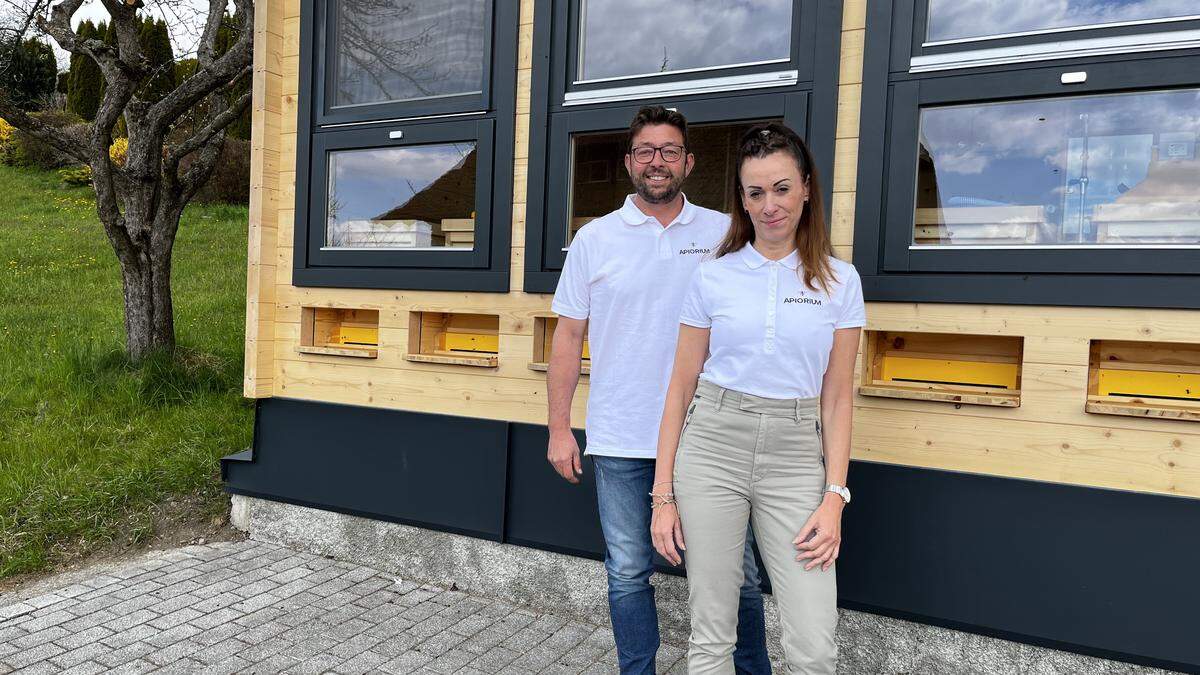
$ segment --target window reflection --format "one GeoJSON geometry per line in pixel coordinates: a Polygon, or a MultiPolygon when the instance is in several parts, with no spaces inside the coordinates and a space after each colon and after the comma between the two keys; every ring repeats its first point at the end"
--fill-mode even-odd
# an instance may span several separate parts
{"type": "Polygon", "coordinates": [[[1161,20],[1200,14],[1200,8],[1195,0],[1018,0],[998,3],[994,0],[930,0],[927,41],[940,41],[1004,35],[1014,33],[1042,31],[1118,23],[1161,20]]]}
{"type": "Polygon", "coordinates": [[[963,245],[1200,244],[1200,164],[1195,153],[1200,126],[1200,89],[928,108],[921,111],[914,244],[963,245]]]}
{"type": "MultiPolygon", "coordinates": [[[[568,235],[568,242],[583,225],[620,207],[633,188],[624,164],[627,136],[625,132],[581,134],[572,137],[571,214],[568,235]]],[[[688,151],[695,155],[695,167],[682,186],[689,202],[728,214],[735,205],[732,183],[738,141],[743,133],[759,121],[731,124],[689,125],[688,151]]]]}
{"type": "Polygon", "coordinates": [[[482,84],[486,22],[485,0],[464,0],[453,2],[441,0],[341,0],[337,3],[336,86],[332,96],[334,106],[402,101],[482,91],[482,84]]]}
{"type": "Polygon", "coordinates": [[[648,3],[643,0],[587,0],[582,3],[580,79],[585,80],[644,75],[692,69],[717,67],[789,58],[792,20],[792,0],[742,0],[736,3],[687,0],[648,3]]]}
{"type": "Polygon", "coordinates": [[[459,143],[331,152],[329,156],[329,181],[326,212],[326,246],[336,248],[409,248],[442,247],[471,249],[474,245],[476,166],[475,143],[459,143]]]}

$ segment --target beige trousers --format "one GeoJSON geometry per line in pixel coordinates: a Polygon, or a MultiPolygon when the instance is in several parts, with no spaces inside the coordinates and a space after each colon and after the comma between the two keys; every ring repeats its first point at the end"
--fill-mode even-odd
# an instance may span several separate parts
{"type": "Polygon", "coordinates": [[[791,673],[835,673],[837,653],[834,636],[837,620],[835,567],[805,571],[793,541],[808,518],[821,502],[826,482],[820,435],[818,399],[777,400],[751,396],[701,381],[685,420],[674,469],[674,488],[684,534],[691,620],[687,670],[691,675],[734,674],[732,655],[736,638],[738,601],[743,577],[743,550],[748,520],[751,524],[779,607],[785,660],[791,673]]]}

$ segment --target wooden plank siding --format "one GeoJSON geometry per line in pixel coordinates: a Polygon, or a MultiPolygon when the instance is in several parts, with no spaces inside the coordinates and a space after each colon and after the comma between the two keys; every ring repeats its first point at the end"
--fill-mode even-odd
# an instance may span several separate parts
{"type": "Polygon", "coordinates": [[[280,195],[281,142],[280,119],[283,110],[284,10],[279,0],[261,0],[255,8],[252,92],[251,180],[248,229],[248,259],[247,272],[245,361],[243,387],[244,395],[251,398],[270,396],[272,392],[276,285],[275,253],[278,248],[278,217],[281,204],[280,195]]]}
{"type": "MultiPolygon", "coordinates": [[[[518,56],[510,294],[346,289],[298,288],[291,285],[295,179],[299,5],[297,0],[265,0],[256,15],[254,153],[247,297],[246,396],[274,396],[545,424],[545,374],[527,368],[535,358],[535,317],[549,315],[550,295],[522,293],[532,51],[533,0],[521,0],[518,56]],[[499,367],[489,369],[406,361],[410,311],[470,312],[499,315],[499,367]],[[369,360],[299,353],[301,310],[305,306],[379,309],[379,358],[369,360]]],[[[1161,419],[1085,414],[1090,339],[1196,342],[1200,331],[1200,311],[892,303],[868,303],[868,329],[1024,336],[1021,407],[1013,409],[898,399],[856,397],[853,457],[863,460],[1093,486],[1200,497],[1200,424],[1161,419]]],[[[837,256],[849,260],[852,250],[866,0],[844,1],[834,169],[830,232],[837,256]]],[[[583,379],[573,407],[572,424],[582,428],[588,385],[583,379]]]]}

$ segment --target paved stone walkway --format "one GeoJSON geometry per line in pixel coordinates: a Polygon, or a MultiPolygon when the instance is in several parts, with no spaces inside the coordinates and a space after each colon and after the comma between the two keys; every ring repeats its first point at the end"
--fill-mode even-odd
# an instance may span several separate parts
{"type": "MultiPolygon", "coordinates": [[[[248,540],[157,552],[98,571],[70,573],[40,584],[37,596],[0,598],[0,673],[298,673],[617,673],[612,634],[608,629],[453,590],[420,585],[368,568],[295,551],[281,546],[248,540]]],[[[660,672],[683,673],[682,649],[664,645],[659,656],[660,672]]]]}

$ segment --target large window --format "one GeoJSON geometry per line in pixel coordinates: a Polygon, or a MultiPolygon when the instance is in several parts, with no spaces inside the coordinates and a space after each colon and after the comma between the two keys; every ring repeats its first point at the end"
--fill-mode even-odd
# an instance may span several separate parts
{"type": "Polygon", "coordinates": [[[865,60],[855,256],[869,299],[1088,305],[1200,306],[1200,296],[1187,291],[1200,267],[1200,164],[1195,153],[1200,134],[1200,46],[1195,3],[1170,0],[1155,3],[1084,0],[999,5],[981,0],[904,0],[870,6],[865,60]]]}
{"type": "Polygon", "coordinates": [[[517,18],[515,5],[494,0],[307,0],[302,6],[301,45],[301,110],[298,121],[296,240],[294,282],[299,285],[506,291],[510,231],[517,18]]]}
{"type": "Polygon", "coordinates": [[[581,4],[581,53],[576,78],[582,82],[657,75],[663,73],[709,70],[767,63],[787,63],[790,57],[793,4],[790,0],[736,3],[684,2],[663,3],[651,12],[643,0],[590,0],[581,4]],[[653,13],[653,20],[630,21],[630,17],[653,13]],[[755,35],[761,39],[747,40],[747,35],[755,35]]]}
{"type": "Polygon", "coordinates": [[[1061,0],[1045,2],[1000,2],[976,0],[928,0],[928,25],[924,40],[930,44],[953,41],[982,40],[1009,36],[1068,31],[1136,24],[1144,24],[1200,18],[1200,9],[1194,0],[1061,0]]]}
{"type": "MultiPolygon", "coordinates": [[[[622,131],[575,134],[570,139],[570,153],[569,220],[564,222],[568,245],[575,232],[585,224],[618,208],[631,191],[631,181],[623,163],[627,133],[622,131]]],[[[741,135],[752,123],[748,122],[689,125],[689,150],[697,159],[685,185],[687,198],[695,204],[729,214],[735,205],[730,178],[733,170],[737,143],[741,135]]]]}
{"type": "Polygon", "coordinates": [[[485,0],[462,0],[458,2],[431,0],[404,3],[373,0],[342,0],[337,3],[336,38],[331,44],[336,64],[332,106],[338,107],[407,101],[483,93],[488,8],[485,0]]]}
{"type": "Polygon", "coordinates": [[[1123,245],[1132,243],[1200,245],[1200,165],[1195,154],[1196,139],[1200,137],[1200,89],[1183,89],[928,107],[919,112],[919,139],[913,244],[932,247],[978,245],[1053,246],[1123,245]]]}
{"type": "Polygon", "coordinates": [[[679,110],[689,118],[689,150],[696,158],[696,166],[684,185],[684,193],[694,203],[728,213],[733,206],[730,182],[737,139],[750,124],[770,120],[783,121],[808,137],[824,174],[831,172],[841,3],[834,0],[751,0],[735,3],[686,2],[648,3],[632,0],[537,0],[535,14],[533,91],[528,193],[525,291],[552,292],[573,234],[592,219],[618,209],[632,188],[623,163],[628,123],[641,105],[659,104],[679,110]]]}

